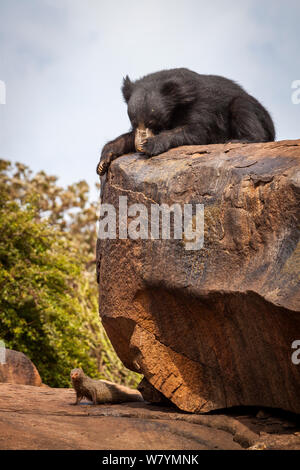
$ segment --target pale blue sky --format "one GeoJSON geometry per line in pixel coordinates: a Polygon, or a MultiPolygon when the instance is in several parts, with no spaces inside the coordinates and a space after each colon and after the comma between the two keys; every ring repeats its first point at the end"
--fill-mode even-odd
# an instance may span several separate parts
{"type": "Polygon", "coordinates": [[[97,181],[95,170],[101,148],[106,141],[128,130],[129,122],[120,91],[122,77],[128,73],[132,79],[164,68],[187,67],[200,73],[220,74],[238,81],[247,91],[262,101],[274,118],[277,130],[277,139],[300,138],[300,105],[291,104],[292,82],[300,78],[300,0],[145,0],[0,0],[0,79],[6,82],[6,105],[0,105],[0,157],[26,163],[35,171],[42,169],[59,177],[62,185],[85,179],[91,184],[97,181]]]}

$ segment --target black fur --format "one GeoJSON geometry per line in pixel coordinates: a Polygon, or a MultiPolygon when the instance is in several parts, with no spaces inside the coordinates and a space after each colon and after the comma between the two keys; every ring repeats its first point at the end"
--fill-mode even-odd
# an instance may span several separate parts
{"type": "Polygon", "coordinates": [[[275,141],[275,131],[273,122],[267,110],[255,99],[234,82],[221,76],[207,75],[200,75],[187,69],[181,68],[152,73],[132,83],[128,76],[123,80],[122,92],[128,107],[128,113],[132,126],[132,130],[107,144],[103,148],[100,162],[97,170],[99,174],[104,174],[112,160],[123,154],[135,151],[134,138],[136,128],[141,124],[150,129],[155,135],[147,140],[143,147],[144,153],[150,157],[165,152],[171,148],[183,145],[205,145],[235,141],[258,142],[275,141]]]}

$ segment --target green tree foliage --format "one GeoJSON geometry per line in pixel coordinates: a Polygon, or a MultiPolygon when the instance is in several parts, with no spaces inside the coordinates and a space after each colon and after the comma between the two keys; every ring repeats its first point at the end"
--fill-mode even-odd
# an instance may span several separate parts
{"type": "Polygon", "coordinates": [[[52,386],[62,387],[69,385],[69,371],[75,367],[82,367],[89,376],[106,379],[133,386],[139,381],[139,376],[125,368],[114,351],[102,326],[98,314],[98,296],[95,275],[95,254],[97,211],[97,203],[89,202],[89,187],[83,180],[64,189],[57,184],[57,178],[41,172],[35,175],[24,165],[18,163],[14,165],[7,161],[0,159],[0,339],[4,340],[8,347],[24,352],[36,365],[44,382],[52,386]]]}

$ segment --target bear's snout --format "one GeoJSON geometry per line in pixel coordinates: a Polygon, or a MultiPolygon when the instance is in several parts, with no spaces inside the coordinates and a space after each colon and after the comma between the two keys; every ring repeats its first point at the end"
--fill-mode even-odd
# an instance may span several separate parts
{"type": "Polygon", "coordinates": [[[140,126],[136,129],[135,134],[135,145],[136,151],[141,152],[143,152],[143,143],[144,145],[148,138],[153,137],[154,134],[153,133],[149,128],[145,128],[144,126],[140,126]]]}

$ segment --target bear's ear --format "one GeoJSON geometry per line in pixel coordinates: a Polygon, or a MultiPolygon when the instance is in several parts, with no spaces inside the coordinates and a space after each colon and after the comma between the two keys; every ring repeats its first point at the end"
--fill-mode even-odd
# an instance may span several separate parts
{"type": "Polygon", "coordinates": [[[161,92],[163,96],[169,97],[177,101],[177,103],[183,105],[192,103],[196,98],[196,94],[194,88],[192,84],[186,83],[181,83],[175,80],[168,80],[162,84],[161,88],[161,92]]]}
{"type": "Polygon", "coordinates": [[[133,84],[130,79],[128,75],[124,78],[123,77],[122,93],[127,104],[131,96],[133,88],[133,84]]]}

